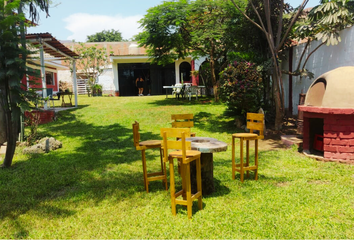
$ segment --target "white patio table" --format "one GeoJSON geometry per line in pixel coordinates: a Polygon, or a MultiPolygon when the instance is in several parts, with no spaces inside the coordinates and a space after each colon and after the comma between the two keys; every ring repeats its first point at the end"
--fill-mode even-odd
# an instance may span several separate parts
{"type": "MultiPolygon", "coordinates": [[[[181,88],[183,87],[179,85],[176,86],[163,86],[164,89],[166,89],[166,98],[168,98],[168,89],[181,88]]],[[[192,86],[190,87],[201,89],[201,88],[205,88],[205,86],[192,86]]],[[[201,91],[201,95],[202,97],[202,93],[201,91]]],[[[188,88],[189,87],[185,88],[188,89],[188,88]]],[[[191,100],[190,98],[189,100],[191,100]]]]}

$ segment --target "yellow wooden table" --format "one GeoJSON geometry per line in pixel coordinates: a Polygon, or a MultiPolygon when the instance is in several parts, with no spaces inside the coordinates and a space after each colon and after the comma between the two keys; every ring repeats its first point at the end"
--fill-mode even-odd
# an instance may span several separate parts
{"type": "Polygon", "coordinates": [[[61,106],[64,107],[72,107],[72,97],[73,93],[71,92],[62,92],[64,93],[60,93],[61,99],[62,99],[62,103],[61,106]],[[65,100],[65,96],[67,96],[67,99],[65,103],[65,100]]]}

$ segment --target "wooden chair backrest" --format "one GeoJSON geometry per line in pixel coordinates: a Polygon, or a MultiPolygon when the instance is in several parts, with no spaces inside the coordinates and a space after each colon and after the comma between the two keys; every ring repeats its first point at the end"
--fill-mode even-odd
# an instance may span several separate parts
{"type": "Polygon", "coordinates": [[[250,133],[252,133],[255,131],[259,131],[259,138],[264,138],[264,114],[254,113],[247,113],[247,128],[250,129],[250,133]]]}
{"type": "Polygon", "coordinates": [[[172,114],[171,116],[171,120],[173,120],[172,125],[173,128],[190,128],[194,126],[193,118],[193,114],[172,114]]]}
{"type": "Polygon", "coordinates": [[[139,146],[140,138],[139,128],[139,124],[136,120],[132,125],[133,129],[133,137],[134,145],[135,147],[139,146]]]}
{"type": "Polygon", "coordinates": [[[161,128],[161,136],[163,137],[163,141],[164,161],[167,162],[168,160],[168,150],[171,149],[178,150],[182,150],[182,154],[183,162],[186,158],[186,150],[190,150],[191,148],[191,142],[185,140],[185,139],[190,137],[190,129],[188,128],[161,128]],[[182,140],[176,140],[177,138],[182,140]]]}

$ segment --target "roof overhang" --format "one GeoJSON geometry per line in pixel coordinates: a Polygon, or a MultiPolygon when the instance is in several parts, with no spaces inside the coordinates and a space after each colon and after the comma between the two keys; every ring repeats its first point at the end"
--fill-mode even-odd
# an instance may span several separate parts
{"type": "MultiPolygon", "coordinates": [[[[55,71],[55,72],[59,70],[70,70],[70,68],[61,64],[51,61],[44,61],[46,70],[51,71],[55,71]]],[[[29,59],[27,62],[27,66],[34,69],[40,69],[40,60],[38,59],[29,59]]]]}
{"type": "Polygon", "coordinates": [[[110,58],[111,62],[118,63],[145,63],[153,61],[146,55],[121,55],[119,56],[110,56],[110,58]]]}
{"type": "Polygon", "coordinates": [[[27,34],[26,36],[26,40],[28,40],[31,44],[36,45],[43,45],[43,48],[44,52],[56,58],[65,59],[70,59],[77,58],[80,56],[79,55],[68,48],[55,38],[49,33],[36,33],[34,34],[27,34]]]}

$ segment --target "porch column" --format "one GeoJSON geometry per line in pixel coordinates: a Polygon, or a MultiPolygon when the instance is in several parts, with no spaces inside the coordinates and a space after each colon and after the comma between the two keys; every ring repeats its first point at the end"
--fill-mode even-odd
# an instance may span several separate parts
{"type": "MultiPolygon", "coordinates": [[[[45,69],[44,58],[43,41],[44,40],[40,39],[40,56],[41,72],[42,88],[42,92],[43,98],[47,98],[46,79],[45,69]]],[[[47,110],[47,101],[44,101],[44,110],[47,110]]]]}
{"type": "Polygon", "coordinates": [[[119,77],[118,70],[119,66],[118,63],[111,60],[112,62],[112,68],[114,79],[113,77],[113,82],[115,89],[115,93],[117,97],[117,92],[119,92],[119,77]]]}
{"type": "Polygon", "coordinates": [[[180,73],[179,69],[180,61],[178,60],[176,61],[175,62],[175,72],[176,82],[174,83],[180,83],[180,73]]]}
{"type": "MultiPolygon", "coordinates": [[[[197,86],[198,85],[197,82],[197,77],[193,75],[192,76],[192,84],[193,86],[197,86]]],[[[193,59],[191,62],[191,71],[195,71],[195,62],[193,59]]]]}
{"type": "Polygon", "coordinates": [[[77,60],[73,59],[73,85],[74,89],[75,101],[75,107],[78,107],[78,96],[77,83],[76,68],[76,61],[77,60]]]}

